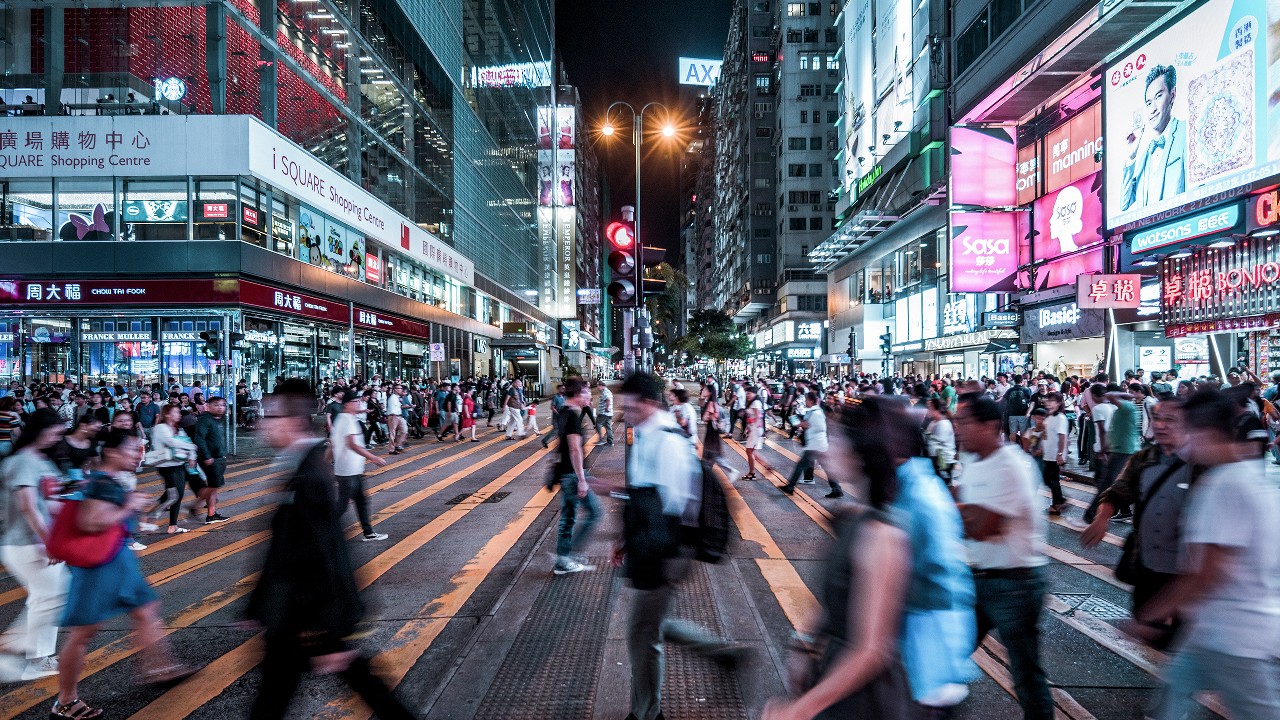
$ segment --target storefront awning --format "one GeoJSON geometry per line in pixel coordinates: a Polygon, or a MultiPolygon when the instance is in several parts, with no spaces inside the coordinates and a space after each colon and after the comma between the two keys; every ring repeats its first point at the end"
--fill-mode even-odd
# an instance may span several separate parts
{"type": "Polygon", "coordinates": [[[984,353],[996,353],[1015,352],[1019,350],[1019,342],[1015,339],[1009,340],[991,340],[982,351],[984,353]]]}

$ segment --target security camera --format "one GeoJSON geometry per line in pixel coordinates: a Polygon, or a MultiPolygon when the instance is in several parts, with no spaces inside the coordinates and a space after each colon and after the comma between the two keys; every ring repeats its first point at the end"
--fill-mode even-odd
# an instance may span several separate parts
{"type": "Polygon", "coordinates": [[[1097,163],[1101,163],[1103,160],[1103,150],[1097,150],[1094,155],[1094,161],[1097,163]]]}
{"type": "Polygon", "coordinates": [[[882,137],[882,142],[887,144],[891,137],[890,134],[883,134],[882,137]]]}

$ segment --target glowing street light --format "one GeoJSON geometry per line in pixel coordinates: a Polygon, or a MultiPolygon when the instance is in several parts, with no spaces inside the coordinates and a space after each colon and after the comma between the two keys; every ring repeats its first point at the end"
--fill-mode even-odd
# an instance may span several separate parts
{"type": "Polygon", "coordinates": [[[615,129],[611,124],[605,124],[602,128],[601,132],[605,136],[613,136],[615,129]]]}
{"type": "Polygon", "coordinates": [[[669,138],[674,136],[676,133],[676,128],[670,124],[666,124],[662,129],[662,133],[664,136],[669,138]]]}

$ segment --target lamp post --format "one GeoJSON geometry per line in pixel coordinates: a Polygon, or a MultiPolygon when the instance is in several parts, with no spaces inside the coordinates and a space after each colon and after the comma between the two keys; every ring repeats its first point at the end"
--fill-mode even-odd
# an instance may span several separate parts
{"type": "MultiPolygon", "coordinates": [[[[636,261],[640,268],[640,285],[637,289],[637,308],[644,313],[643,268],[643,245],[640,228],[641,214],[641,164],[646,112],[660,107],[668,119],[660,130],[665,138],[673,138],[676,134],[676,128],[669,120],[671,113],[665,105],[657,102],[648,102],[637,111],[634,106],[625,101],[615,101],[607,108],[601,134],[610,138],[617,132],[610,118],[616,108],[624,108],[630,112],[632,121],[632,142],[635,153],[635,193],[634,214],[636,261]]],[[[626,375],[635,371],[635,350],[632,336],[635,318],[632,309],[626,307],[623,311],[623,370],[626,375]]],[[[651,352],[642,358],[642,367],[647,370],[651,369],[652,357],[651,352]]]]}

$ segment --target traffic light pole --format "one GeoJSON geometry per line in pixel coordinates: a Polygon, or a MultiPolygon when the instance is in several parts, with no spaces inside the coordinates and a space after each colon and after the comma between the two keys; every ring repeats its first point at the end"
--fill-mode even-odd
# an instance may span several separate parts
{"type": "Polygon", "coordinates": [[[623,360],[623,369],[624,375],[628,376],[635,372],[635,367],[634,350],[632,342],[633,316],[634,311],[630,308],[622,309],[623,360]]]}

